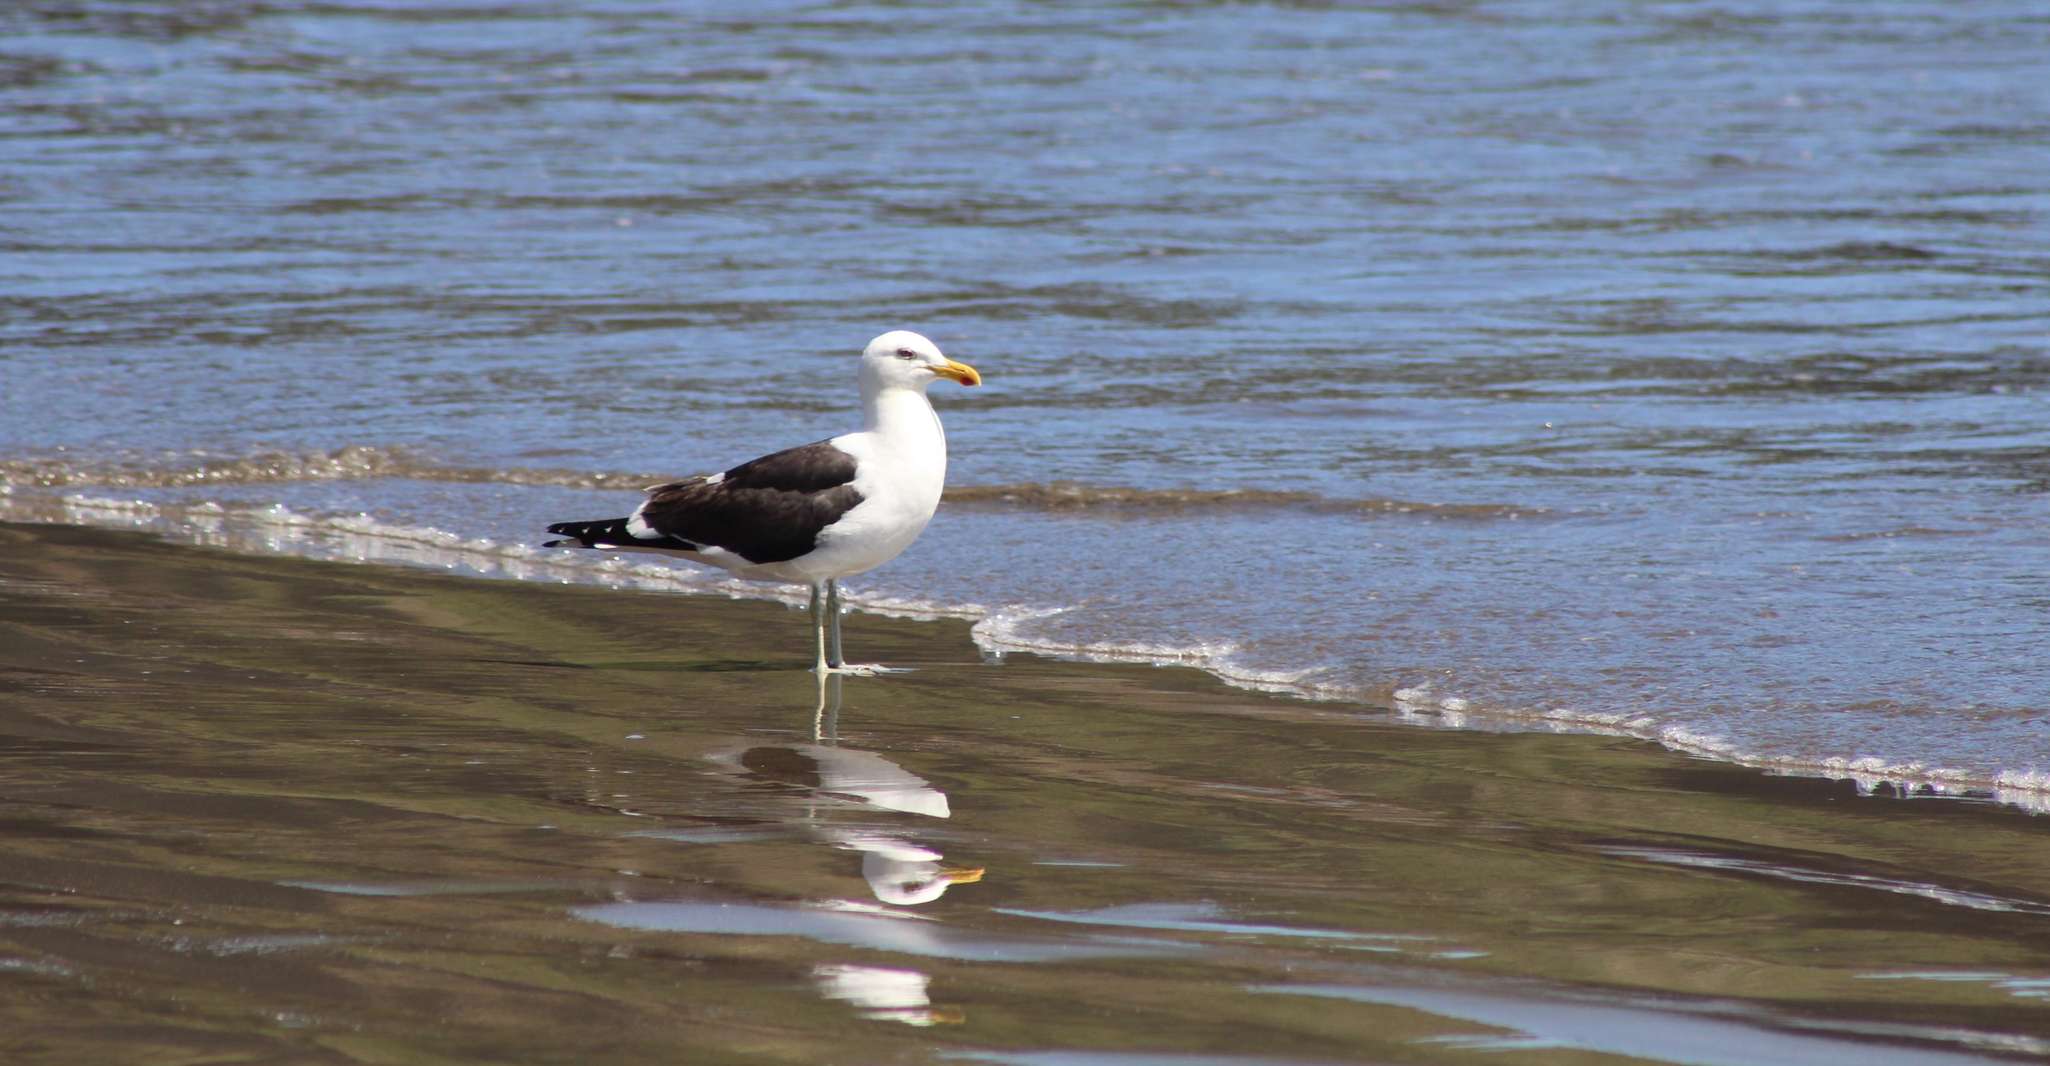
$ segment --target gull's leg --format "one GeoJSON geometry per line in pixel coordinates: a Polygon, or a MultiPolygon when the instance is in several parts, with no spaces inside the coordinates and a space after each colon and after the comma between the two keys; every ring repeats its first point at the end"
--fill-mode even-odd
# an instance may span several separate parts
{"type": "Polygon", "coordinates": [[[815,631],[816,655],[814,671],[823,676],[829,669],[826,651],[826,630],[820,585],[814,582],[810,588],[810,611],[815,631]]]}
{"type": "Polygon", "coordinates": [[[829,643],[830,652],[821,652],[826,655],[824,668],[836,673],[857,676],[870,676],[882,673],[898,672],[895,668],[878,665],[851,665],[846,662],[842,652],[841,631],[841,616],[844,611],[836,579],[829,579],[825,582],[826,598],[826,617],[830,630],[829,643]]]}
{"type": "Polygon", "coordinates": [[[842,651],[841,634],[842,605],[836,579],[829,578],[826,582],[827,606],[827,614],[830,624],[830,638],[828,664],[836,670],[846,665],[842,651]]]}

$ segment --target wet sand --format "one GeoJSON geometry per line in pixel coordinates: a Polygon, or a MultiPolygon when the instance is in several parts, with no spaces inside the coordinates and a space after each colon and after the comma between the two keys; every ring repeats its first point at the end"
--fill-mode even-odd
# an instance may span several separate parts
{"type": "Polygon", "coordinates": [[[1774,777],[1618,739],[1432,731],[1403,725],[1379,708],[1312,704],[1234,691],[1193,670],[980,657],[962,624],[849,618],[849,652],[915,671],[822,686],[809,674],[806,617],[779,606],[236,555],[62,525],[0,527],[0,1059],[10,1062],[1116,1062],[1596,1062],[1618,1055],[1687,1063],[2031,1061],[2050,1054],[2050,822],[1988,803],[1858,796],[1848,783],[1774,777]]]}

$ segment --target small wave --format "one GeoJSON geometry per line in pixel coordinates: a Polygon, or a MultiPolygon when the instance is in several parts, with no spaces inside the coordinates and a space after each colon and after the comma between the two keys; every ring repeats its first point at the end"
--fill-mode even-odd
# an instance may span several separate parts
{"type": "MultiPolygon", "coordinates": [[[[693,470],[666,473],[587,471],[544,468],[481,468],[437,463],[400,448],[357,445],[327,451],[258,453],[242,456],[180,453],[162,456],[85,457],[66,455],[0,460],[0,483],[38,487],[169,488],[382,479],[635,491],[693,470]]],[[[1089,511],[1174,512],[1278,509],[1330,514],[1408,515],[1467,520],[1517,519],[1552,514],[1547,508],[1485,503],[1429,503],[1386,498],[1335,498],[1304,491],[1245,489],[1159,489],[1057,482],[950,486],[943,497],[952,505],[1060,512],[1089,511]]]]}
{"type": "Polygon", "coordinates": [[[1818,536],[1818,540],[1831,543],[1854,543],[1872,540],[1909,539],[1978,535],[1983,530],[1943,528],[1908,525],[1896,528],[1842,533],[1818,536]]]}
{"type": "MultiPolygon", "coordinates": [[[[801,608],[809,595],[796,587],[745,581],[717,571],[631,557],[538,548],[530,544],[472,537],[439,528],[386,522],[362,513],[311,514],[278,504],[263,506],[228,505],[216,501],[158,502],[74,493],[63,495],[10,491],[0,485],[0,520],[132,529],[210,547],[329,560],[400,565],[512,579],[591,583],[611,587],[770,600],[801,608]]],[[[854,593],[844,597],[850,607],[879,615],[922,621],[978,619],[986,612],[978,605],[952,605],[916,599],[854,593]]]]}
{"type": "MultiPolygon", "coordinates": [[[[2012,768],[1989,775],[1908,762],[1762,752],[1733,740],[1645,714],[1605,714],[1560,707],[1518,709],[1437,691],[1433,682],[1369,688],[1335,677],[1326,668],[1262,669],[1244,661],[1241,645],[1227,641],[1176,644],[1135,640],[1085,640],[1049,631],[1045,623],[1073,608],[996,608],[892,596],[850,596],[850,606],[873,613],[926,620],[947,618],[972,621],[971,638],[987,653],[1027,652],[1074,660],[1186,666],[1199,669],[1235,687],[1317,701],[1387,708],[1401,721],[1431,727],[1608,735],[1648,741],[1676,751],[1778,774],[1852,781],[1864,796],[1987,799],[2034,813],[2050,814],[2050,771],[2012,768]]],[[[0,519],[136,529],[204,545],[257,553],[410,566],[519,580],[572,582],[803,605],[805,597],[797,588],[742,581],[721,573],[635,558],[555,551],[461,535],[447,530],[385,522],[362,514],[310,514],[278,505],[247,507],[211,501],[171,503],[88,495],[14,491],[0,485],[0,519]]]]}
{"type": "MultiPolygon", "coordinates": [[[[1395,689],[1386,701],[1400,719],[1411,724],[1442,728],[1602,735],[1646,741],[1676,752],[1788,777],[1807,777],[1850,782],[1862,797],[1987,800],[2037,814],[2050,814],[2050,771],[2003,770],[1990,776],[1915,762],[1897,762],[1871,757],[1793,755],[1761,751],[1727,737],[1662,720],[1650,713],[1599,713],[1564,707],[1526,709],[1480,704],[1460,696],[1438,695],[1429,683],[1395,689]]],[[[1311,694],[1313,698],[1376,701],[1366,694],[1324,691],[1311,694]]]]}
{"type": "Polygon", "coordinates": [[[1940,258],[1940,253],[1919,246],[1887,241],[1863,241],[1853,240],[1812,248],[1790,250],[1767,254],[1786,260],[1799,261],[1832,260],[1867,261],[1887,261],[1891,260],[1924,261],[1940,258]]]}
{"type": "MultiPolygon", "coordinates": [[[[60,523],[151,532],[184,542],[239,551],[329,560],[393,564],[524,580],[580,581],[611,586],[740,596],[760,593],[711,573],[577,553],[548,551],[523,544],[468,537],[438,528],[387,523],[363,514],[310,514],[279,505],[248,507],[209,501],[170,503],[77,494],[58,496],[19,492],[0,495],[0,520],[60,523]]],[[[773,597],[795,603],[796,596],[773,597]]]]}
{"type": "Polygon", "coordinates": [[[267,484],[391,478],[479,484],[490,483],[593,489],[639,488],[665,480],[663,475],[522,468],[490,469],[439,464],[413,455],[405,449],[355,445],[329,451],[256,453],[243,456],[216,456],[203,453],[184,453],[152,457],[120,456],[90,458],[66,455],[0,460],[0,482],[46,488],[89,486],[105,488],[176,488],[209,485],[267,484]]]}
{"type": "Polygon", "coordinates": [[[972,627],[971,636],[983,651],[998,655],[1015,652],[1039,654],[1073,661],[1195,667],[1237,688],[1311,700],[1342,700],[1354,697],[1349,690],[1320,683],[1324,669],[1264,670],[1246,666],[1237,660],[1241,645],[1227,641],[1183,645],[1129,640],[1078,641],[1036,635],[1035,624],[1068,613],[1072,608],[1012,608],[986,612],[972,627]]]}
{"type": "Polygon", "coordinates": [[[944,499],[951,504],[975,506],[999,506],[1049,511],[1116,510],[1164,512],[1241,509],[1282,509],[1338,514],[1385,515],[1416,515],[1478,520],[1536,517],[1553,513],[1544,508],[1501,504],[1464,504],[1430,503],[1383,498],[1336,498],[1303,491],[1242,489],[1215,490],[1193,489],[1151,489],[1117,486],[1096,486],[1067,481],[948,487],[944,499]]]}

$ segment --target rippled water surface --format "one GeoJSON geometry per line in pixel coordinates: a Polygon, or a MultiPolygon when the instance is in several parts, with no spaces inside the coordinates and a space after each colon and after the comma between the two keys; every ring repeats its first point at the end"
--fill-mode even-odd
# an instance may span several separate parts
{"type": "Polygon", "coordinates": [[[883,677],[816,678],[784,656],[808,623],[775,605],[459,577],[185,548],[110,530],[0,523],[0,1056],[12,1063],[1007,1063],[1025,1066],[1503,1066],[1652,1062],[1691,1066],[1981,1066],[2050,1060],[2050,866],[2042,816],[1992,804],[1860,797],[1848,783],[1772,776],[1613,738],[1421,730],[1347,708],[1232,690],[1192,670],[981,656],[965,623],[850,619],[854,646],[915,670],[883,677]]]}
{"type": "Polygon", "coordinates": [[[2032,3],[1109,5],[258,3],[17,3],[0,14],[0,448],[11,515],[151,525],[252,546],[440,562],[545,579],[580,573],[518,551],[548,520],[623,512],[639,476],[697,472],[849,427],[852,353],[882,328],[916,327],[989,378],[985,390],[935,392],[951,431],[954,500],[916,548],[854,589],[858,600],[974,614],[986,646],[1183,659],[1247,681],[1378,702],[1427,722],[1614,728],[1706,753],[1791,767],[2026,787],[2050,774],[2049,630],[2050,16],[2032,3]]]}

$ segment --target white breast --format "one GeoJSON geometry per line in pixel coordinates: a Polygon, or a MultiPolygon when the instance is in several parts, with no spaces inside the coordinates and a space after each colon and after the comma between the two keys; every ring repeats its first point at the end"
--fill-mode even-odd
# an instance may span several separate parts
{"type": "Polygon", "coordinates": [[[832,443],[856,458],[859,467],[853,486],[864,500],[820,535],[819,549],[794,562],[814,580],[859,574],[894,559],[918,537],[930,520],[940,500],[946,474],[946,445],[940,422],[922,393],[906,390],[901,397],[892,397],[873,428],[835,438],[832,443]]]}

